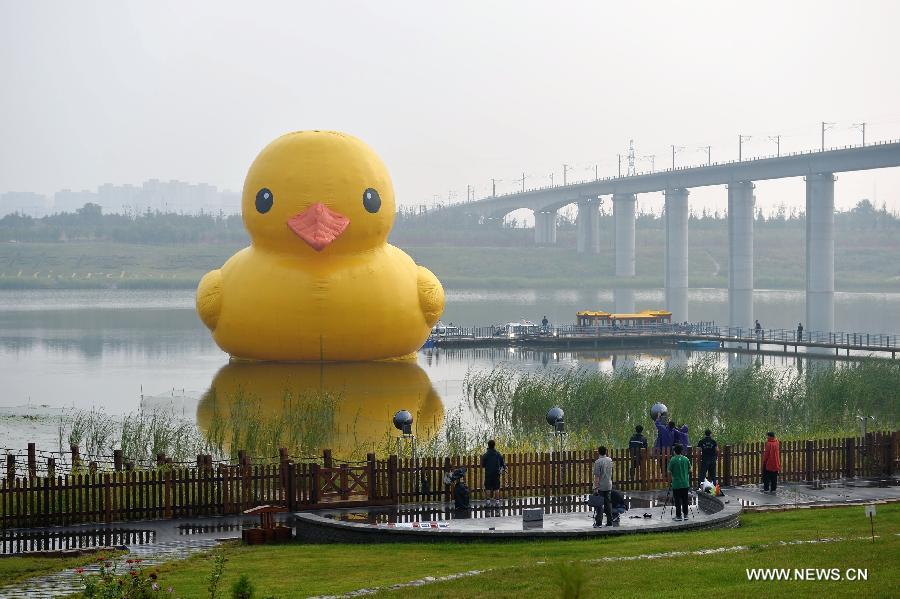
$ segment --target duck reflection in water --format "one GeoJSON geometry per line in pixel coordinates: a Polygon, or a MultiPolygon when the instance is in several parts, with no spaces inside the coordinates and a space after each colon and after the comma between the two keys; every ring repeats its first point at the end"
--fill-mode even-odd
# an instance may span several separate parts
{"type": "Polygon", "coordinates": [[[394,453],[392,416],[403,408],[414,415],[414,430],[421,444],[433,439],[444,422],[444,406],[425,371],[413,361],[397,361],[338,363],[292,363],[232,362],[220,369],[197,407],[197,423],[214,445],[229,454],[245,448],[250,455],[277,455],[278,447],[287,447],[290,454],[316,455],[326,448],[331,448],[338,459],[364,459],[366,452],[375,451],[381,456],[388,451],[394,453]]]}

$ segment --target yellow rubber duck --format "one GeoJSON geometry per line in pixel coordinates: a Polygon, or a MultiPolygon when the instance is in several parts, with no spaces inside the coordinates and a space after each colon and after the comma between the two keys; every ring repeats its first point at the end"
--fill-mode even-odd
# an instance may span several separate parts
{"type": "MultiPolygon", "coordinates": [[[[392,439],[400,433],[392,426],[391,417],[399,410],[408,410],[414,415],[414,430],[421,444],[434,439],[444,422],[444,405],[425,371],[411,360],[327,364],[262,363],[241,361],[229,363],[220,369],[198,404],[196,417],[198,425],[216,444],[221,443],[226,450],[248,449],[251,453],[265,451],[259,447],[244,447],[249,430],[259,428],[262,432],[256,442],[274,443],[297,450],[296,443],[303,442],[302,450],[313,455],[328,447],[341,459],[358,458],[371,450],[382,454],[397,451],[392,439]],[[270,437],[279,429],[283,436],[276,441],[270,437]]],[[[274,454],[277,446],[267,449],[274,454]]]]}
{"type": "Polygon", "coordinates": [[[199,283],[196,299],[197,312],[223,350],[237,358],[271,361],[365,361],[407,356],[421,346],[444,309],[444,292],[439,280],[427,269],[418,265],[403,251],[386,243],[395,215],[395,200],[391,179],[382,161],[364,142],[350,135],[332,131],[302,131],[283,135],[266,146],[253,162],[246,177],[242,195],[242,216],[252,244],[231,257],[221,269],[207,273],[199,283]]]}

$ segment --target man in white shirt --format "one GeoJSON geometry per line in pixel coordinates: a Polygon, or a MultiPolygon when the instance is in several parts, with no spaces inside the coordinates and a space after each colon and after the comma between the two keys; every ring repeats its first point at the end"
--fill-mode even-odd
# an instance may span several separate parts
{"type": "Polygon", "coordinates": [[[599,457],[594,463],[592,468],[595,493],[599,493],[603,498],[603,511],[601,512],[600,507],[596,507],[594,527],[597,528],[602,526],[603,513],[606,514],[607,522],[607,526],[613,526],[613,521],[611,499],[613,462],[611,458],[607,456],[607,448],[601,445],[598,449],[599,457]]]}

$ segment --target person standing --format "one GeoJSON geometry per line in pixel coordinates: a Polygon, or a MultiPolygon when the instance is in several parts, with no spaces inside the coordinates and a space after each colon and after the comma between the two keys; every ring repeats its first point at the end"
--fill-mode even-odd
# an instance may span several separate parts
{"type": "Polygon", "coordinates": [[[674,455],[668,462],[667,470],[670,476],[673,501],[676,511],[675,521],[688,520],[688,496],[690,473],[690,461],[682,454],[683,448],[679,443],[674,446],[674,455]]]}
{"type": "Polygon", "coordinates": [[[599,506],[595,508],[594,525],[595,528],[602,526],[603,514],[606,514],[607,522],[607,526],[612,526],[613,522],[611,502],[612,478],[613,464],[612,459],[607,456],[607,448],[604,446],[599,446],[598,451],[598,459],[594,462],[592,470],[595,494],[599,494],[602,498],[602,512],[599,506]]]}
{"type": "Polygon", "coordinates": [[[778,474],[781,468],[780,459],[780,444],[773,431],[768,432],[762,460],[762,466],[763,492],[776,494],[778,474]]]}
{"type": "Polygon", "coordinates": [[[755,328],[754,326],[755,333],[757,337],[761,335],[762,329],[761,325],[758,319],[755,322],[755,328]]]}
{"type": "Polygon", "coordinates": [[[630,472],[630,478],[634,481],[635,475],[640,465],[641,459],[641,452],[648,447],[648,442],[646,437],[642,434],[644,426],[638,425],[635,428],[635,432],[629,440],[629,449],[631,461],[630,472]]]}
{"type": "Polygon", "coordinates": [[[488,449],[481,459],[481,465],[484,469],[485,481],[484,485],[488,498],[488,505],[499,506],[500,502],[499,494],[501,473],[505,468],[505,463],[502,455],[495,449],[496,441],[492,439],[488,441],[488,449]]]}
{"type": "Polygon", "coordinates": [[[697,443],[701,451],[701,464],[698,476],[700,483],[705,479],[710,481],[711,483],[716,484],[717,480],[716,466],[718,453],[717,443],[711,436],[711,431],[707,429],[703,438],[697,443]]]}
{"type": "Polygon", "coordinates": [[[797,340],[798,342],[802,342],[803,338],[803,331],[804,329],[802,323],[798,323],[797,330],[797,340]]]}

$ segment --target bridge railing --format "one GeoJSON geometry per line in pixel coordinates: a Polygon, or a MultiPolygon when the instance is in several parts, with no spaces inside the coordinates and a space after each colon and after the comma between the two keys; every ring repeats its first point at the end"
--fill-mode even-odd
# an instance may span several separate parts
{"type": "Polygon", "coordinates": [[[432,334],[433,339],[482,339],[501,338],[516,339],[630,336],[635,335],[675,335],[715,337],[724,341],[728,340],[777,344],[819,344],[850,349],[870,350],[875,349],[891,351],[900,350],[900,335],[878,333],[803,331],[801,336],[796,329],[757,329],[750,327],[727,327],[718,325],[714,322],[696,322],[689,323],[651,324],[628,326],[596,326],[588,327],[575,325],[520,327],[510,328],[504,325],[463,327],[449,326],[432,334]]]}

